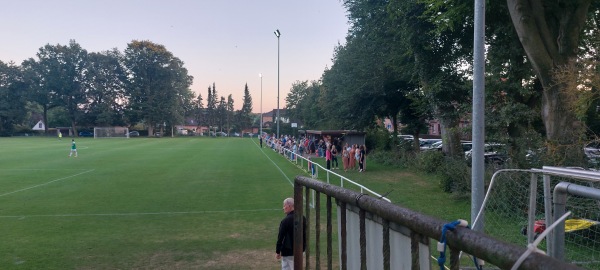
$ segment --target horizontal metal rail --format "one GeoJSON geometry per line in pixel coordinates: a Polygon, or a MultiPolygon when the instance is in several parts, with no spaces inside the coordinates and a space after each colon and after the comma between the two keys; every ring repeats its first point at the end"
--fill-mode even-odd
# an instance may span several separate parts
{"type": "Polygon", "coordinates": [[[543,166],[542,169],[532,169],[533,172],[549,175],[555,176],[564,177],[575,179],[585,180],[593,182],[600,182],[600,172],[596,171],[591,171],[578,168],[570,168],[547,166],[543,166]]]}
{"type": "Polygon", "coordinates": [[[304,162],[306,162],[308,172],[316,179],[318,175],[319,170],[325,171],[327,183],[330,183],[330,175],[340,178],[340,185],[342,188],[346,184],[350,184],[360,189],[360,192],[363,193],[367,192],[372,195],[378,198],[391,202],[391,200],[368,188],[360,184],[355,182],[344,176],[336,173],[330,170],[328,170],[319,164],[294,152],[288,149],[283,148],[283,152],[285,157],[292,162],[296,162],[301,161],[300,167],[304,169],[304,162]],[[313,175],[310,169],[309,166],[314,166],[316,171],[313,175]]]}
{"type": "MultiPolygon", "coordinates": [[[[573,195],[600,201],[600,190],[595,188],[575,184],[567,182],[561,182],[555,186],[553,198],[554,210],[554,218],[553,222],[556,222],[565,212],[568,195],[573,195]]],[[[563,221],[558,224],[553,234],[554,248],[550,255],[559,260],[564,260],[565,238],[565,222],[563,221]]]]}
{"type": "MultiPolygon", "coordinates": [[[[295,196],[297,204],[295,214],[298,221],[303,215],[302,188],[312,189],[318,192],[334,198],[340,203],[352,205],[387,220],[401,225],[416,233],[429,238],[440,239],[443,226],[448,222],[405,208],[395,205],[383,200],[375,198],[350,190],[312,179],[307,177],[297,176],[294,183],[295,196]]],[[[526,250],[526,248],[503,242],[480,232],[458,227],[453,231],[448,232],[446,236],[447,243],[454,255],[451,255],[451,265],[457,269],[458,265],[456,261],[458,257],[457,251],[463,251],[503,269],[510,269],[526,250]]],[[[524,260],[519,269],[581,269],[574,265],[563,262],[539,253],[532,253],[524,260]]],[[[298,237],[294,243],[294,253],[298,259],[295,263],[296,269],[302,269],[302,238],[298,237]]],[[[295,235],[301,235],[302,222],[299,226],[295,226],[295,235]]],[[[342,252],[344,248],[344,237],[342,233],[342,252]]],[[[346,264],[342,255],[341,266],[346,264]]],[[[384,256],[382,253],[382,261],[384,256]]]]}

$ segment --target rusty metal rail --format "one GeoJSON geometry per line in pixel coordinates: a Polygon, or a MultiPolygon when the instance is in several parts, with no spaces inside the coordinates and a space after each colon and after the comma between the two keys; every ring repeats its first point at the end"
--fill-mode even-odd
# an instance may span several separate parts
{"type": "MultiPolygon", "coordinates": [[[[340,268],[344,270],[348,268],[346,248],[347,244],[346,217],[346,208],[351,206],[360,208],[360,239],[361,269],[366,269],[366,260],[383,260],[385,269],[390,269],[389,223],[392,222],[410,229],[411,245],[412,269],[420,269],[418,261],[418,248],[413,248],[419,241],[423,242],[422,238],[431,239],[440,239],[443,226],[447,223],[441,220],[370,196],[305,177],[297,176],[294,183],[295,219],[297,221],[306,213],[306,218],[310,219],[309,211],[310,189],[315,190],[316,196],[327,195],[327,269],[332,269],[331,224],[331,198],[335,198],[340,210],[340,240],[341,244],[340,257],[340,268]],[[365,213],[379,217],[382,221],[384,240],[380,258],[367,258],[366,251],[364,225],[365,213]]],[[[450,269],[459,269],[458,253],[462,251],[475,256],[502,269],[510,269],[519,258],[527,250],[522,247],[500,241],[482,233],[464,228],[458,227],[453,231],[446,234],[447,244],[450,249],[450,269]]],[[[574,265],[563,262],[542,254],[531,253],[518,269],[581,269],[574,265]]],[[[294,269],[303,269],[302,234],[303,226],[301,222],[295,222],[294,245],[294,269]]],[[[310,269],[309,260],[310,256],[310,237],[307,236],[306,263],[306,269],[310,269]]],[[[316,269],[320,269],[320,252],[315,253],[316,269]]],[[[320,236],[320,221],[316,221],[317,243],[320,236]]],[[[321,208],[315,207],[315,216],[320,216],[321,208]]],[[[320,251],[320,247],[316,243],[316,250],[320,251]]]]}

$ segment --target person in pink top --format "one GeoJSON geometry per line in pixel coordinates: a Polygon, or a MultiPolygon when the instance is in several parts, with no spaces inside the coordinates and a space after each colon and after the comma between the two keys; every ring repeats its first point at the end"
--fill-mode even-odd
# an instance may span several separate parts
{"type": "Polygon", "coordinates": [[[355,168],[356,160],[355,156],[356,150],[356,148],[354,144],[353,144],[349,152],[350,157],[349,158],[349,169],[353,169],[355,168]]]}
{"type": "Polygon", "coordinates": [[[310,154],[309,141],[308,137],[307,139],[306,137],[304,140],[304,148],[307,153],[310,154]]]}

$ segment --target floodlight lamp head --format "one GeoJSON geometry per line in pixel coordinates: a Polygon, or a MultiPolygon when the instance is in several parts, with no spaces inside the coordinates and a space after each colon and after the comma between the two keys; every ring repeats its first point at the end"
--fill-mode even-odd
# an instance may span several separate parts
{"type": "Polygon", "coordinates": [[[259,77],[262,78],[262,73],[259,73],[259,77]]]}
{"type": "Polygon", "coordinates": [[[277,29],[274,33],[276,36],[277,37],[279,38],[280,36],[281,35],[279,30],[277,29]]]}

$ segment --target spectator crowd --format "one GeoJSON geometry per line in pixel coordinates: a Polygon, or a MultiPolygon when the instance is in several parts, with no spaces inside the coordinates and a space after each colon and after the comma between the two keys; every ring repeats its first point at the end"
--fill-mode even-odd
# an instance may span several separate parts
{"type": "Polygon", "coordinates": [[[298,138],[288,135],[281,135],[278,139],[275,134],[270,134],[265,133],[261,135],[266,146],[282,155],[286,155],[289,160],[296,160],[298,155],[308,158],[312,157],[321,158],[325,158],[327,170],[339,170],[339,160],[341,156],[342,167],[345,172],[355,170],[363,173],[366,169],[366,154],[367,150],[365,145],[343,143],[339,138],[334,138],[327,136],[309,136],[302,136],[298,138]]]}

